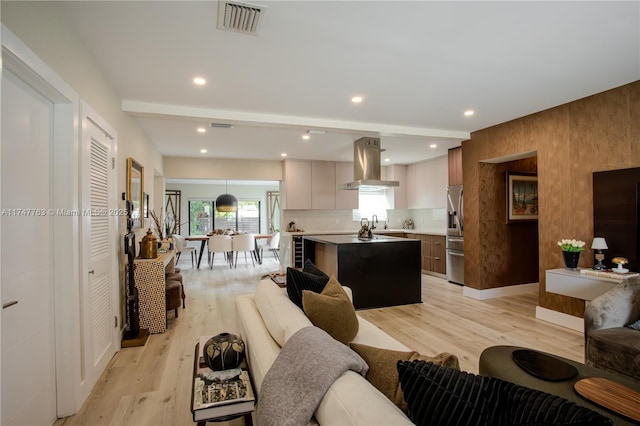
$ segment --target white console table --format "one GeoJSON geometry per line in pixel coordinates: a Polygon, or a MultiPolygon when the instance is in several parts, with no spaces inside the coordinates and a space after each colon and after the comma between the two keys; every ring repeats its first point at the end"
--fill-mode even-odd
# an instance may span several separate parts
{"type": "Polygon", "coordinates": [[[139,300],[139,311],[140,327],[144,329],[148,329],[149,333],[162,333],[166,331],[166,291],[165,274],[169,272],[174,272],[175,268],[175,251],[171,250],[164,253],[160,253],[156,259],[142,259],[138,258],[134,259],[134,269],[135,285],[138,290],[139,300]]]}
{"type": "Polygon", "coordinates": [[[623,281],[604,277],[598,277],[581,273],[580,272],[564,268],[546,270],[546,291],[588,301],[590,301],[613,288],[623,281]]]}
{"type": "MultiPolygon", "coordinates": [[[[546,282],[546,291],[550,293],[559,294],[583,300],[587,303],[602,294],[613,288],[623,281],[610,278],[589,275],[582,273],[578,270],[572,270],[564,268],[546,270],[545,276],[546,282]]],[[[583,331],[584,327],[584,321],[582,317],[578,317],[538,306],[536,309],[536,318],[540,319],[578,331],[583,331]]]]}

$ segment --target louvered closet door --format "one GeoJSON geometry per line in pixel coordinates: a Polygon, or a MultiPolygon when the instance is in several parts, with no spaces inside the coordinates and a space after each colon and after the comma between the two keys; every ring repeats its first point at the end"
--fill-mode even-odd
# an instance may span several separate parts
{"type": "Polygon", "coordinates": [[[90,120],[85,120],[86,133],[83,139],[86,152],[84,158],[88,158],[88,169],[84,169],[88,176],[88,186],[83,193],[88,195],[90,214],[85,210],[84,230],[88,237],[84,239],[84,254],[87,258],[88,271],[83,290],[84,331],[83,336],[85,393],[89,391],[107,365],[116,350],[114,339],[114,311],[115,299],[113,289],[117,284],[112,274],[113,250],[112,242],[115,228],[112,224],[114,212],[110,202],[110,182],[112,163],[111,138],[90,120]]]}

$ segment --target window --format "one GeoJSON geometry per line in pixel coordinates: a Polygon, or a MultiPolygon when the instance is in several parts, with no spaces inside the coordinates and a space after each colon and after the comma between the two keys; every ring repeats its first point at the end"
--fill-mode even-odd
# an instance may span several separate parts
{"type": "Polygon", "coordinates": [[[219,212],[215,210],[215,200],[189,200],[189,235],[200,235],[207,234],[215,229],[229,229],[241,232],[246,232],[255,234],[260,233],[260,223],[261,213],[259,200],[238,200],[238,212],[219,212]]]}
{"type": "Polygon", "coordinates": [[[359,191],[359,209],[354,209],[353,212],[352,217],[354,221],[358,222],[363,218],[371,219],[374,214],[377,215],[378,221],[384,221],[387,217],[387,211],[390,207],[386,195],[386,190],[382,189],[383,190],[367,191],[359,191]]]}
{"type": "Polygon", "coordinates": [[[189,200],[189,235],[205,235],[213,230],[213,224],[214,200],[189,200]]]}

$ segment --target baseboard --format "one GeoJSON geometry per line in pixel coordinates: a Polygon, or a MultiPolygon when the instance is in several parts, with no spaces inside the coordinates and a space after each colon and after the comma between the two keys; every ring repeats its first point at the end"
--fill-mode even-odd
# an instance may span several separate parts
{"type": "Polygon", "coordinates": [[[584,319],[582,318],[560,312],[537,306],[536,309],[536,318],[577,331],[582,332],[584,331],[584,319]]]}
{"type": "Polygon", "coordinates": [[[527,284],[523,284],[480,290],[465,286],[463,289],[463,296],[478,300],[485,300],[489,299],[522,294],[537,291],[539,287],[539,283],[531,283],[527,284]]]}

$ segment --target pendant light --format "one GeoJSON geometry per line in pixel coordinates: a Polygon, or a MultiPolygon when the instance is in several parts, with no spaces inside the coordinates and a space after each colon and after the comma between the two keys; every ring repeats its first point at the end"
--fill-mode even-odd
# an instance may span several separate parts
{"type": "Polygon", "coordinates": [[[237,212],[238,201],[235,196],[228,193],[228,181],[224,181],[226,182],[226,193],[217,197],[216,200],[216,210],[219,212],[237,212]]]}

